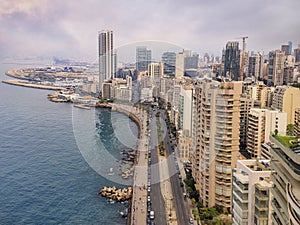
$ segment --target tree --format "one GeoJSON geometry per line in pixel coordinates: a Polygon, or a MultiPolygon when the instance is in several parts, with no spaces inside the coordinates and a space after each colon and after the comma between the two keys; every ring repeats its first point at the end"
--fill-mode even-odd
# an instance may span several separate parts
{"type": "Polygon", "coordinates": [[[294,125],[292,124],[288,124],[287,127],[287,135],[289,136],[293,136],[294,134],[294,125]]]}

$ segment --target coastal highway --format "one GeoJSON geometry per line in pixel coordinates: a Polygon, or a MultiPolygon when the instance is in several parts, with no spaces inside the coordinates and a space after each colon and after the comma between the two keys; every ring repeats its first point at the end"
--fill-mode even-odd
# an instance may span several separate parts
{"type": "Polygon", "coordinates": [[[173,195],[175,206],[177,218],[177,224],[180,225],[184,225],[189,224],[189,220],[188,207],[183,195],[184,189],[180,186],[181,181],[179,178],[179,173],[178,175],[179,170],[177,165],[176,164],[172,149],[170,142],[168,131],[165,121],[165,114],[164,110],[160,110],[161,122],[162,125],[167,134],[165,135],[164,140],[169,171],[170,175],[170,179],[173,195]]]}
{"type": "Polygon", "coordinates": [[[149,162],[151,166],[150,173],[150,181],[151,185],[150,194],[151,204],[151,208],[155,213],[155,217],[154,219],[155,225],[165,225],[167,224],[166,219],[166,215],[164,199],[162,195],[159,182],[160,180],[158,161],[158,149],[157,151],[158,142],[157,138],[156,119],[155,114],[156,112],[151,109],[150,116],[151,114],[150,119],[149,129],[150,131],[149,148],[151,152],[151,159],[149,162]]]}

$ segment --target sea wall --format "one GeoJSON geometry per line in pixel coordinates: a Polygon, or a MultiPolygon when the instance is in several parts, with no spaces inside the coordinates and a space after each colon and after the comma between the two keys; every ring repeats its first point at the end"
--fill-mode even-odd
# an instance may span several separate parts
{"type": "Polygon", "coordinates": [[[138,132],[138,137],[141,138],[142,123],[138,117],[134,114],[133,113],[126,110],[115,105],[112,105],[112,110],[115,111],[122,113],[126,115],[136,123],[138,127],[139,133],[138,132]]]}

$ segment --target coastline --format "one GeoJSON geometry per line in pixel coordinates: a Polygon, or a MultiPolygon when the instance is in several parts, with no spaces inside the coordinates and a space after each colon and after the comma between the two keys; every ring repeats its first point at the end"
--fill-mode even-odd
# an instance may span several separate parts
{"type": "MultiPolygon", "coordinates": [[[[132,224],[132,221],[143,218],[142,220],[146,222],[146,218],[144,218],[135,210],[136,204],[136,199],[141,196],[145,196],[146,190],[145,188],[139,189],[147,184],[145,179],[144,181],[144,176],[145,172],[141,172],[139,167],[143,167],[143,169],[146,169],[147,165],[145,160],[145,156],[140,151],[144,151],[145,146],[147,137],[149,137],[145,133],[145,126],[146,128],[145,119],[147,117],[146,113],[141,109],[128,105],[120,105],[107,103],[103,103],[97,102],[94,107],[108,108],[114,111],[125,114],[127,116],[138,126],[138,139],[136,145],[136,153],[133,166],[134,168],[134,173],[133,177],[132,186],[133,190],[132,197],[129,201],[128,214],[126,224],[132,224]]],[[[17,75],[16,72],[18,70],[11,70],[6,72],[6,75],[20,80],[3,80],[2,83],[23,87],[50,90],[60,91],[64,89],[64,87],[53,86],[27,82],[25,77],[17,75]],[[10,73],[12,71],[15,73],[10,73]]]]}
{"type": "Polygon", "coordinates": [[[21,81],[15,80],[14,80],[4,80],[1,82],[7,84],[12,85],[19,86],[23,87],[32,88],[48,90],[54,90],[58,91],[64,89],[64,88],[56,86],[47,85],[37,84],[21,81]]]}

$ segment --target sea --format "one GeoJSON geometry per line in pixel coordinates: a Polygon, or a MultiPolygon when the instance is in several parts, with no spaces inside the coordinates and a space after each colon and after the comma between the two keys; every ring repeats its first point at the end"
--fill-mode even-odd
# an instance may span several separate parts
{"type": "MultiPolygon", "coordinates": [[[[120,188],[131,184],[131,179],[125,180],[120,175],[121,155],[120,150],[136,147],[138,128],[135,123],[123,114],[100,108],[88,110],[73,107],[72,103],[51,103],[46,96],[54,91],[34,89],[8,85],[0,82],[0,224],[88,224],[119,225],[126,224],[126,220],[118,213],[124,209],[125,205],[120,203],[111,204],[104,198],[97,194],[103,186],[115,186],[120,188]]],[[[0,62],[0,80],[9,79],[5,74],[8,69],[17,68],[42,66],[35,62],[26,63],[10,62],[0,62]]]]}

